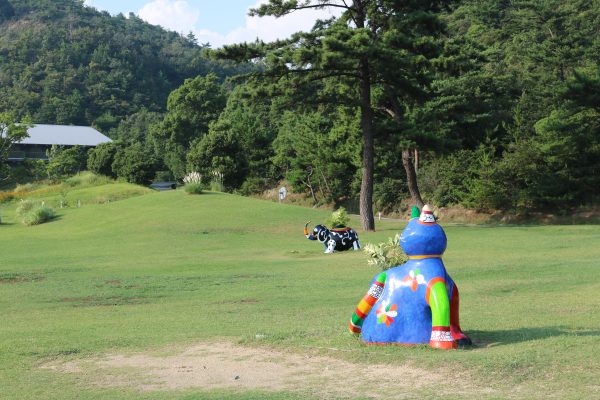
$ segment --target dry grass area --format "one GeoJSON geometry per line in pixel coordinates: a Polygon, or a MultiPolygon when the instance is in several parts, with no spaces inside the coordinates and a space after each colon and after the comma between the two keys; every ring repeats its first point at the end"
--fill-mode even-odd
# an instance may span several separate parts
{"type": "Polygon", "coordinates": [[[300,354],[288,353],[222,342],[218,343],[203,343],[175,352],[167,350],[157,353],[111,354],[92,359],[56,360],[43,364],[41,368],[87,377],[92,385],[131,388],[144,392],[148,391],[197,389],[206,390],[230,390],[240,392],[251,390],[298,393],[323,399],[354,398],[383,399],[395,399],[414,398],[418,393],[465,398],[485,397],[490,394],[489,388],[477,386],[462,373],[445,370],[432,372],[410,365],[360,365],[313,353],[300,354]]]}

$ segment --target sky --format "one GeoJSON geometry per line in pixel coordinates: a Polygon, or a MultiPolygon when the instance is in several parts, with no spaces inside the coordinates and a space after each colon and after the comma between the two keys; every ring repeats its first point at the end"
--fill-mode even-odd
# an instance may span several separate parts
{"type": "Polygon", "coordinates": [[[258,38],[267,41],[286,38],[296,31],[309,31],[317,18],[329,18],[333,15],[331,11],[325,10],[302,10],[281,18],[266,17],[260,18],[247,16],[248,10],[268,1],[264,0],[112,0],[86,0],[85,5],[114,14],[122,13],[127,16],[132,12],[151,24],[158,25],[170,30],[185,34],[193,32],[199,43],[210,43],[213,48],[218,48],[225,44],[251,42],[258,38]]]}

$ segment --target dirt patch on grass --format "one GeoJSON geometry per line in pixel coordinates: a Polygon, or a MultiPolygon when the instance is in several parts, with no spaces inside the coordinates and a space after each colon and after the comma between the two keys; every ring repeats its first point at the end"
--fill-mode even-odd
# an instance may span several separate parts
{"type": "Polygon", "coordinates": [[[449,395],[467,398],[477,392],[485,393],[486,389],[473,387],[472,381],[459,373],[443,369],[433,372],[410,365],[373,365],[357,364],[321,355],[285,353],[262,348],[247,347],[230,343],[204,343],[186,349],[174,355],[126,354],[112,354],[101,358],[70,361],[66,362],[54,361],[44,364],[42,368],[91,377],[93,385],[134,388],[141,391],[178,390],[200,389],[205,390],[232,390],[240,392],[251,390],[300,393],[324,399],[349,398],[392,399],[415,398],[416,394],[449,395]]]}
{"type": "Polygon", "coordinates": [[[148,299],[136,297],[110,296],[106,297],[98,296],[87,296],[85,297],[69,297],[59,299],[60,303],[70,303],[74,307],[98,307],[109,306],[132,305],[143,304],[148,302],[148,299]]]}
{"type": "Polygon", "coordinates": [[[15,284],[22,283],[35,282],[40,281],[46,278],[43,276],[32,274],[7,273],[0,273],[0,284],[15,284]]]}

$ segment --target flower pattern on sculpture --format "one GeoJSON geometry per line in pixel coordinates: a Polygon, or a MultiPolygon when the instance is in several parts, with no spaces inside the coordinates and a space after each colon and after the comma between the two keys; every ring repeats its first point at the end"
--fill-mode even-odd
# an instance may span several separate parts
{"type": "Polygon", "coordinates": [[[393,318],[397,316],[397,304],[391,304],[383,303],[380,307],[376,312],[377,320],[377,324],[381,324],[385,323],[388,328],[394,322],[393,318]]]}
{"type": "Polygon", "coordinates": [[[419,269],[415,269],[417,270],[412,270],[410,271],[408,276],[404,277],[403,280],[404,285],[410,287],[413,291],[417,291],[418,285],[424,284],[425,286],[426,282],[424,276],[421,274],[419,269]]]}

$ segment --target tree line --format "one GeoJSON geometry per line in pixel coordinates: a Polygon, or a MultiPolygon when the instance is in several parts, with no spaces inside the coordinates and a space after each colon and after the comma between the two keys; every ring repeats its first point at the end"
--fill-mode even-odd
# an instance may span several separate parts
{"type": "MultiPolygon", "coordinates": [[[[458,204],[474,209],[525,212],[540,208],[566,211],[579,206],[597,204],[600,190],[600,4],[599,0],[439,1],[331,0],[271,1],[250,12],[256,15],[282,16],[306,8],[339,8],[341,17],[316,22],[313,29],[273,43],[247,43],[214,50],[194,43],[193,38],[167,33],[132,17],[106,17],[114,24],[134,25],[142,32],[151,32],[173,38],[181,54],[192,54],[204,70],[177,69],[183,84],[173,89],[161,105],[160,96],[147,93],[154,86],[148,80],[138,87],[117,82],[119,67],[105,69],[110,95],[89,104],[89,111],[73,113],[100,127],[108,113],[115,120],[104,129],[115,141],[92,150],[87,165],[95,171],[145,183],[158,175],[181,179],[189,171],[198,171],[208,180],[217,173],[226,190],[249,194],[272,188],[284,179],[317,204],[342,204],[361,211],[363,229],[374,229],[373,211],[398,211],[408,197],[415,203],[426,201],[442,206],[458,204]],[[125,109],[114,106],[124,102],[132,107],[125,109]]],[[[14,110],[39,119],[42,111],[69,98],[67,73],[59,78],[60,85],[35,90],[38,107],[27,108],[18,95],[0,97],[0,110],[14,110]]],[[[0,22],[16,25],[17,12],[35,4],[50,13],[41,2],[0,0],[0,22]],[[3,3],[12,5],[13,15],[6,11],[3,3]]],[[[38,66],[24,55],[21,67],[40,68],[49,60],[40,58],[38,66]]],[[[83,12],[101,15],[72,1],[60,0],[83,12]]],[[[64,38],[68,38],[69,17],[63,17],[64,38]]],[[[92,51],[102,61],[101,40],[92,51]]],[[[17,73],[21,82],[40,82],[17,73]]],[[[12,94],[23,88],[12,80],[12,94]]],[[[83,84],[81,94],[95,87],[83,84]]],[[[123,55],[109,52],[116,61],[123,55]]],[[[52,74],[44,73],[44,85],[52,74]]],[[[139,54],[130,55],[133,65],[139,54]]],[[[6,58],[0,58],[3,72],[6,58]]]]}

